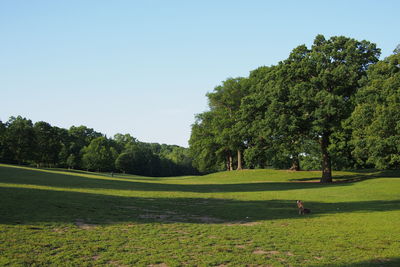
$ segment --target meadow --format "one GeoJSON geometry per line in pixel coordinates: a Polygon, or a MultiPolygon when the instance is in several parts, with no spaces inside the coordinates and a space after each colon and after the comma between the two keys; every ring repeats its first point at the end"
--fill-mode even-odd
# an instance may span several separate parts
{"type": "Polygon", "coordinates": [[[320,172],[275,170],[248,170],[216,173],[203,176],[157,178],[118,174],[96,173],[58,169],[39,169],[0,164],[0,266],[7,266],[188,266],[400,266],[400,172],[390,171],[364,171],[334,172],[334,184],[319,184],[320,172]],[[313,211],[308,215],[299,215],[295,202],[299,199],[303,200],[306,207],[313,211]]]}

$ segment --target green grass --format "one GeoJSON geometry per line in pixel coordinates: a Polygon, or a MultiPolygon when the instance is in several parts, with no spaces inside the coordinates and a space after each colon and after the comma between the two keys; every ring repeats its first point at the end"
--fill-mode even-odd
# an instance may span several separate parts
{"type": "Polygon", "coordinates": [[[183,266],[393,266],[400,266],[400,172],[334,172],[336,184],[326,185],[316,184],[321,172],[296,172],[273,170],[249,170],[217,173],[205,176],[158,178],[123,175],[113,175],[55,169],[36,169],[0,164],[0,265],[33,266],[45,265],[60,266],[183,266]],[[306,206],[312,209],[312,215],[299,216],[295,202],[298,198],[303,200],[306,206]]]}

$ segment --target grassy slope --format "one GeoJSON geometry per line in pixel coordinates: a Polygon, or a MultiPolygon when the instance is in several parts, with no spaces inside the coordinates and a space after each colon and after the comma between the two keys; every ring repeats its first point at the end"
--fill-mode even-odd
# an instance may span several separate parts
{"type": "Polygon", "coordinates": [[[400,262],[400,173],[338,172],[334,174],[338,180],[368,178],[361,181],[322,185],[308,181],[318,180],[320,172],[293,172],[273,170],[249,170],[237,172],[224,172],[201,177],[154,178],[124,175],[114,177],[104,174],[58,170],[39,170],[0,164],[0,265],[138,265],[165,264],[169,266],[188,265],[224,265],[240,266],[250,265],[295,266],[377,266],[386,265],[398,266],[400,262]],[[302,199],[313,212],[311,216],[298,216],[295,203],[296,199],[302,199]]]}

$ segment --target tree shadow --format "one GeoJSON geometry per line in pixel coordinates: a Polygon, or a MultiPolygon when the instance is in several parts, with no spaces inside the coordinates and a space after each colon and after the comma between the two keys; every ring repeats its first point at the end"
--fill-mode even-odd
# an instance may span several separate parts
{"type": "MultiPolygon", "coordinates": [[[[345,175],[336,175],[333,177],[334,181],[333,184],[340,183],[352,183],[366,180],[370,179],[385,178],[400,178],[400,171],[398,170],[362,170],[358,171],[347,171],[355,174],[345,175]]],[[[290,179],[290,181],[318,181],[321,179],[319,178],[313,177],[311,178],[306,178],[290,179]]]]}
{"type": "MultiPolygon", "coordinates": [[[[201,198],[163,198],[129,197],[114,196],[76,192],[46,190],[10,187],[0,187],[0,193],[2,201],[0,208],[0,224],[7,224],[66,223],[75,223],[79,221],[94,224],[106,224],[123,222],[142,223],[152,222],[157,223],[245,224],[264,220],[283,219],[296,219],[305,217],[298,214],[295,199],[258,201],[246,201],[227,199],[201,198]]],[[[347,212],[366,211],[370,212],[398,210],[400,206],[400,200],[394,201],[372,201],[341,203],[306,202],[307,207],[312,209],[312,214],[306,216],[314,217],[329,214],[347,212]]]]}
{"type": "Polygon", "coordinates": [[[314,265],[310,267],[325,267],[323,266],[330,267],[382,267],[380,266],[396,267],[400,266],[400,257],[394,257],[392,258],[381,258],[375,259],[368,261],[359,262],[342,264],[334,264],[318,265],[314,265]]]}
{"type": "MultiPolygon", "coordinates": [[[[265,182],[251,183],[229,184],[172,184],[166,183],[144,182],[133,181],[129,179],[114,177],[116,178],[106,177],[103,178],[92,175],[89,177],[50,172],[35,171],[23,169],[5,168],[0,168],[0,182],[14,184],[23,184],[45,186],[68,188],[79,188],[83,189],[87,188],[96,189],[154,191],[159,191],[205,193],[232,192],[246,192],[269,191],[280,191],[304,189],[316,189],[324,187],[347,186],[344,184],[326,184],[302,182],[265,182]]],[[[307,180],[307,177],[302,180],[307,180]]]]}

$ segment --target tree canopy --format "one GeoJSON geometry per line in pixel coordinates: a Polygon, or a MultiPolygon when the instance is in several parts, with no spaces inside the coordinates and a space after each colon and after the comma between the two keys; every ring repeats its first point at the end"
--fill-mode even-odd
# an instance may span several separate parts
{"type": "Polygon", "coordinates": [[[187,148],[171,145],[153,143],[153,144],[140,142],[129,134],[117,134],[112,138],[108,138],[103,134],[85,126],[73,126],[68,129],[59,128],[43,121],[33,124],[31,120],[19,116],[10,118],[6,123],[0,122],[0,162],[9,163],[26,164],[41,167],[57,167],[107,172],[114,171],[120,171],[133,174],[153,176],[169,176],[197,174],[197,170],[192,165],[192,159],[187,148]]]}
{"type": "Polygon", "coordinates": [[[287,168],[299,170],[302,164],[307,168],[322,169],[321,182],[332,182],[332,163],[335,168],[350,168],[358,166],[391,167],[398,166],[397,162],[399,154],[393,144],[398,143],[399,133],[395,130],[399,122],[398,111],[399,100],[396,93],[399,86],[397,80],[398,58],[396,53],[388,59],[379,62],[380,50],[375,44],[365,40],[361,41],[342,36],[335,36],[328,39],[321,35],[317,35],[311,47],[301,45],[293,49],[288,58],[273,66],[268,67],[264,66],[251,71],[248,78],[229,78],[207,95],[210,110],[198,115],[195,123],[192,127],[190,147],[196,166],[203,171],[213,171],[225,166],[225,170],[232,170],[232,163],[242,167],[242,152],[244,156],[244,165],[248,168],[266,167],[287,168]],[[376,98],[370,97],[366,99],[365,94],[371,90],[380,95],[381,102],[376,103],[376,98]],[[233,151],[240,150],[235,159],[233,151]],[[364,152],[367,148],[371,150],[368,155],[364,152]],[[368,116],[369,120],[362,120],[363,116],[368,116]],[[384,156],[384,151],[389,151],[389,155],[384,156]],[[381,152],[374,160],[374,154],[381,152]],[[364,147],[365,142],[370,144],[364,147]]]}

